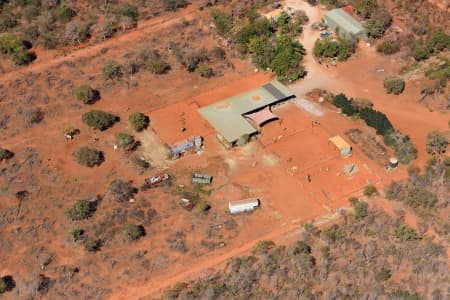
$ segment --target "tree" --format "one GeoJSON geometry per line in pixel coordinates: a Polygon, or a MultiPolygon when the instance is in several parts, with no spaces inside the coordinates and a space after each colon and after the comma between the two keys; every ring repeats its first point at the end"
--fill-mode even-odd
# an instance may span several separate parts
{"type": "Polygon", "coordinates": [[[69,219],[73,221],[77,221],[85,219],[92,217],[92,216],[96,210],[96,206],[95,202],[92,202],[88,200],[78,200],[70,207],[65,210],[65,214],[69,219]]]}
{"type": "Polygon", "coordinates": [[[130,241],[132,241],[137,240],[142,237],[146,235],[145,229],[142,225],[126,224],[123,229],[124,237],[130,241]]]}
{"type": "Polygon", "coordinates": [[[201,212],[205,212],[209,210],[211,207],[206,201],[200,200],[196,205],[196,206],[201,212]]]}
{"type": "Polygon", "coordinates": [[[371,185],[369,185],[365,187],[363,193],[365,196],[370,197],[377,194],[378,192],[375,186],[371,185]]]}
{"type": "Polygon", "coordinates": [[[69,234],[72,238],[74,243],[82,239],[84,232],[84,230],[76,228],[72,228],[74,229],[69,230],[69,234]]]}
{"type": "Polygon", "coordinates": [[[233,26],[233,19],[231,15],[223,12],[221,10],[217,9],[212,9],[214,10],[211,10],[210,14],[213,20],[215,27],[217,31],[220,35],[225,35],[230,32],[233,26]]]}
{"type": "Polygon", "coordinates": [[[0,294],[2,294],[6,292],[7,290],[7,285],[5,281],[1,276],[0,278],[0,294]]]}
{"type": "Polygon", "coordinates": [[[271,67],[273,71],[277,74],[279,80],[284,81],[294,81],[306,75],[306,73],[304,68],[301,64],[305,51],[304,47],[298,42],[284,35],[281,35],[277,38],[275,56],[271,63],[271,67]]]}
{"type": "Polygon", "coordinates": [[[437,131],[433,131],[428,134],[427,138],[426,149],[428,154],[435,155],[440,155],[445,153],[449,143],[449,141],[446,136],[441,133],[437,131]]]}
{"type": "Polygon", "coordinates": [[[75,89],[75,94],[76,98],[86,104],[91,104],[95,102],[100,99],[100,95],[98,91],[93,89],[89,85],[85,84],[81,85],[75,89]]]}
{"type": "Polygon", "coordinates": [[[6,33],[1,35],[0,36],[0,53],[8,57],[14,63],[18,65],[24,65],[29,63],[35,58],[28,50],[25,45],[25,41],[15,35],[11,33],[6,33]]]}
{"type": "Polygon", "coordinates": [[[97,110],[94,110],[87,112],[82,115],[82,121],[87,125],[95,129],[103,131],[111,127],[114,123],[118,121],[118,117],[112,114],[103,111],[97,110]]]}
{"type": "Polygon", "coordinates": [[[405,225],[399,225],[394,231],[394,237],[402,241],[410,241],[419,239],[419,237],[414,229],[411,228],[405,225]]]}
{"type": "Polygon", "coordinates": [[[379,7],[377,1],[378,0],[357,0],[355,4],[355,8],[358,14],[359,14],[364,18],[369,18],[375,10],[379,7]]]}
{"type": "Polygon", "coordinates": [[[7,160],[13,157],[14,155],[14,153],[9,150],[1,148],[0,149],[0,162],[4,160],[7,160]]]}
{"type": "Polygon", "coordinates": [[[391,270],[389,269],[383,268],[375,274],[375,279],[377,282],[381,282],[386,281],[391,278],[391,270]]]}
{"type": "Polygon", "coordinates": [[[213,76],[213,72],[212,68],[210,68],[207,64],[203,63],[200,63],[196,69],[196,70],[200,75],[202,77],[209,78],[213,76]]]}
{"type": "Polygon", "coordinates": [[[124,181],[120,179],[114,179],[110,184],[108,189],[111,194],[112,198],[117,201],[122,202],[128,201],[137,193],[137,189],[134,187],[128,182],[124,181]]]}
{"type": "Polygon", "coordinates": [[[437,196],[433,193],[424,188],[416,187],[414,187],[409,189],[406,198],[406,203],[413,208],[430,208],[434,207],[438,200],[437,196]]]}
{"type": "Polygon", "coordinates": [[[385,78],[383,83],[386,90],[388,94],[393,94],[398,95],[402,93],[405,87],[405,82],[402,78],[393,76],[392,76],[385,78]]]}
{"type": "Polygon", "coordinates": [[[118,80],[122,76],[122,72],[121,67],[116,61],[109,61],[103,66],[102,71],[102,75],[105,80],[118,80]]]}
{"type": "Polygon", "coordinates": [[[450,35],[449,35],[444,32],[440,31],[433,34],[428,41],[428,46],[438,52],[443,51],[446,49],[450,48],[450,35]]]}
{"type": "Polygon", "coordinates": [[[383,41],[379,44],[376,47],[377,52],[379,52],[386,55],[390,55],[396,53],[400,50],[400,43],[396,41],[390,40],[386,40],[384,41],[383,41]]]}
{"type": "Polygon", "coordinates": [[[92,167],[100,165],[104,160],[104,157],[103,152],[98,150],[86,147],[82,147],[73,152],[73,156],[76,161],[81,165],[89,167],[92,167]]]}
{"type": "Polygon", "coordinates": [[[90,37],[89,30],[89,26],[87,23],[77,20],[73,20],[68,23],[65,28],[64,36],[64,40],[68,45],[80,44],[90,37]]]}
{"type": "Polygon", "coordinates": [[[190,3],[186,0],[162,0],[162,3],[166,11],[174,11],[178,9],[179,8],[183,8],[185,7],[190,3]]]}
{"type": "Polygon", "coordinates": [[[96,252],[100,250],[102,242],[101,241],[101,240],[89,238],[84,241],[84,243],[85,249],[89,252],[96,252]]]}
{"type": "Polygon", "coordinates": [[[355,213],[355,217],[357,220],[362,219],[368,216],[368,205],[366,202],[357,200],[358,201],[354,201],[352,204],[354,208],[355,213]]]}
{"type": "Polygon", "coordinates": [[[65,22],[67,22],[71,20],[72,18],[76,16],[76,13],[72,8],[68,7],[64,2],[58,9],[58,15],[59,19],[65,22]]]}
{"type": "Polygon", "coordinates": [[[430,51],[428,47],[422,46],[416,46],[413,50],[413,56],[416,61],[420,61],[424,60],[428,58],[430,54],[430,51]]]}
{"type": "Polygon", "coordinates": [[[139,15],[138,8],[135,6],[128,3],[125,3],[117,9],[116,13],[121,16],[124,16],[130,18],[133,22],[137,22],[139,15]]]}
{"type": "Polygon", "coordinates": [[[165,61],[161,59],[152,59],[148,61],[147,66],[150,72],[154,74],[164,74],[168,71],[170,70],[170,65],[165,61]]]}
{"type": "Polygon", "coordinates": [[[134,130],[138,132],[144,130],[148,126],[150,121],[148,116],[147,116],[140,112],[136,112],[136,113],[131,114],[128,119],[131,126],[134,130]]]}
{"type": "Polygon", "coordinates": [[[121,132],[117,134],[117,141],[118,147],[123,148],[125,148],[135,142],[134,137],[124,132],[121,132]]]}

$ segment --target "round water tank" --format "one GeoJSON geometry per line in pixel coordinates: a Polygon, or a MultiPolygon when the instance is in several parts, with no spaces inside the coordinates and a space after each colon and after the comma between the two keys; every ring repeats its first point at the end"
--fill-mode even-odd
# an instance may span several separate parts
{"type": "Polygon", "coordinates": [[[389,166],[393,168],[396,168],[398,165],[398,159],[394,157],[391,157],[389,160],[389,166]]]}

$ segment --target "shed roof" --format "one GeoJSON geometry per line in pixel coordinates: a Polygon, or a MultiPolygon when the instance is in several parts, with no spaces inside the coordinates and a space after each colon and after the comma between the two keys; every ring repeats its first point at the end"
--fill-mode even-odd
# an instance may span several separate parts
{"type": "Polygon", "coordinates": [[[223,100],[198,109],[199,113],[230,143],[235,141],[245,134],[249,135],[254,133],[258,130],[250,124],[242,115],[253,112],[272,104],[295,96],[292,92],[279,82],[275,80],[268,83],[262,86],[249,91],[223,100]]]}
{"type": "Polygon", "coordinates": [[[339,150],[346,149],[350,147],[352,147],[340,136],[334,136],[329,139],[329,141],[333,143],[339,150]]]}
{"type": "Polygon", "coordinates": [[[338,8],[340,9],[334,9],[327,12],[325,16],[332,20],[341,28],[345,30],[354,34],[357,34],[363,31],[364,31],[364,27],[355,19],[349,14],[342,9],[338,8]]]}
{"type": "Polygon", "coordinates": [[[276,19],[280,16],[283,11],[282,7],[277,9],[273,10],[263,15],[268,19],[276,19]]]}

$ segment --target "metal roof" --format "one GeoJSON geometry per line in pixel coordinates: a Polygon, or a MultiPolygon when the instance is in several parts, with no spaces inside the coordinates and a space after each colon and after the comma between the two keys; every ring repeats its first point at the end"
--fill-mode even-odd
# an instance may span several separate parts
{"type": "Polygon", "coordinates": [[[329,138],[329,141],[333,143],[339,150],[345,149],[351,147],[341,136],[336,136],[329,138]]]}
{"type": "Polygon", "coordinates": [[[230,144],[246,134],[250,135],[258,131],[242,115],[252,112],[277,102],[295,96],[292,92],[279,82],[275,80],[255,89],[249,91],[223,100],[198,109],[199,113],[215,128],[217,132],[222,135],[230,144]]]}
{"type": "Polygon", "coordinates": [[[348,32],[350,32],[354,34],[356,34],[360,33],[364,31],[364,27],[356,20],[350,15],[342,9],[335,9],[328,11],[325,16],[330,19],[334,21],[337,25],[348,32]]]}

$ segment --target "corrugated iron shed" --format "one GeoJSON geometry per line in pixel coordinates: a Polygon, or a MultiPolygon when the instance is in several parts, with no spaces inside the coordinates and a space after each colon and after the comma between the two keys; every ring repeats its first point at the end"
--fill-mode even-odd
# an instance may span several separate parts
{"type": "Polygon", "coordinates": [[[290,98],[295,95],[282,84],[276,80],[271,82],[252,90],[226,99],[201,108],[198,111],[216,130],[228,143],[233,143],[243,136],[252,134],[257,132],[257,129],[250,124],[242,115],[253,112],[265,107],[290,98]]]}

